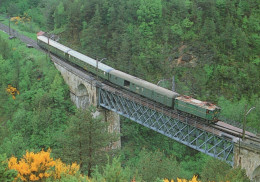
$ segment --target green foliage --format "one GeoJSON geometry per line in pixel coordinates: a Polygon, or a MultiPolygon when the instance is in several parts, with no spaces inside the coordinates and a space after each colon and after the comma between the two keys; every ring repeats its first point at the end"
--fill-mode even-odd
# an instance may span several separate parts
{"type": "MultiPolygon", "coordinates": [[[[24,44],[20,44],[18,40],[12,40],[11,46],[15,51],[11,53],[6,59],[1,58],[0,61],[1,66],[0,69],[0,86],[1,90],[0,97],[1,102],[0,111],[0,122],[5,132],[1,132],[0,153],[5,152],[9,158],[13,154],[14,155],[21,157],[26,149],[30,149],[39,150],[50,147],[54,149],[60,147],[57,146],[55,138],[66,126],[67,115],[73,110],[69,98],[68,90],[57,70],[47,62],[45,56],[35,50],[31,49],[29,51],[25,48],[24,44]],[[15,101],[7,94],[5,90],[8,84],[14,85],[20,92],[20,95],[17,95],[15,101]]],[[[0,39],[5,41],[3,38],[0,39]]]]}
{"type": "Polygon", "coordinates": [[[248,182],[250,181],[246,174],[244,168],[243,170],[240,168],[231,168],[226,162],[214,159],[211,159],[207,161],[201,174],[201,180],[204,181],[221,181],[240,182],[248,182]]]}
{"type": "MultiPolygon", "coordinates": [[[[92,181],[93,179],[93,182],[109,181],[110,182],[126,182],[131,181],[132,178],[131,178],[129,169],[127,168],[122,168],[121,164],[119,160],[119,158],[113,158],[111,165],[109,161],[108,162],[104,168],[102,173],[99,172],[97,168],[96,169],[93,174],[92,181]]],[[[141,180],[137,180],[135,181],[139,181],[141,180]]]]}
{"type": "Polygon", "coordinates": [[[80,166],[81,170],[86,172],[90,177],[94,167],[98,165],[104,164],[106,154],[114,151],[111,149],[107,150],[103,149],[110,146],[108,145],[117,140],[116,134],[109,133],[108,128],[108,122],[104,122],[101,117],[97,117],[93,116],[96,111],[92,107],[85,111],[83,110],[78,110],[75,115],[70,118],[68,127],[65,131],[60,140],[61,145],[63,146],[62,151],[60,151],[61,158],[68,162],[77,162],[80,166]]]}
{"type": "Polygon", "coordinates": [[[155,181],[156,178],[161,178],[176,179],[179,175],[179,169],[178,164],[175,157],[173,156],[167,156],[162,152],[158,151],[158,150],[154,152],[149,152],[146,150],[142,150],[139,154],[135,163],[131,164],[133,165],[131,168],[136,169],[140,172],[139,176],[140,175],[144,181],[155,181]]]}
{"type": "Polygon", "coordinates": [[[228,174],[228,171],[232,168],[226,162],[215,159],[209,159],[205,164],[201,173],[201,180],[204,181],[221,181],[220,179],[228,174]]]}
{"type": "Polygon", "coordinates": [[[62,2],[61,1],[54,13],[54,17],[55,29],[58,29],[64,26],[66,26],[67,16],[65,12],[64,6],[62,2]]]}
{"type": "MultiPolygon", "coordinates": [[[[130,0],[118,2],[103,0],[84,2],[79,0],[73,1],[72,5],[66,0],[53,1],[48,0],[44,1],[19,1],[16,6],[21,15],[26,12],[32,17],[34,22],[55,32],[62,34],[67,43],[73,43],[84,53],[96,59],[108,58],[110,61],[106,63],[129,73],[156,83],[163,78],[169,78],[174,74],[177,78],[177,91],[183,94],[188,94],[214,102],[218,101],[217,97],[223,95],[227,99],[239,99],[243,97],[250,101],[252,96],[259,93],[259,84],[253,84],[259,77],[259,66],[258,62],[260,46],[260,39],[258,33],[260,29],[259,21],[258,4],[256,0],[248,2],[239,0],[228,2],[222,0],[212,1],[201,0],[197,1],[182,1],[178,0],[161,2],[157,0],[149,1],[144,0],[140,1],[130,0]],[[182,45],[186,46],[185,52],[194,57],[191,64],[196,66],[195,70],[190,77],[190,63],[177,65],[176,61],[183,53],[177,51],[182,45]],[[208,66],[205,70],[204,64],[208,66]],[[46,21],[42,17],[47,17],[46,21]],[[195,78],[197,83],[193,83],[195,78]]],[[[2,1],[3,9],[8,9],[9,1],[2,1]]]]}
{"type": "Polygon", "coordinates": [[[250,182],[250,179],[248,178],[244,169],[243,170],[240,168],[233,168],[229,170],[228,169],[226,176],[219,179],[222,181],[223,179],[223,181],[238,182],[250,182]]]}
{"type": "Polygon", "coordinates": [[[192,27],[193,23],[194,22],[192,22],[187,18],[185,18],[182,23],[182,25],[184,28],[188,28],[192,27]]]}
{"type": "Polygon", "coordinates": [[[227,100],[223,97],[220,97],[219,100],[218,104],[221,106],[222,110],[221,114],[224,116],[226,116],[228,118],[232,118],[234,120],[242,122],[244,114],[245,107],[247,103],[246,99],[242,98],[241,100],[236,102],[235,100],[232,104],[232,102],[227,100]]]}
{"type": "Polygon", "coordinates": [[[130,121],[124,121],[124,119],[121,123],[121,131],[123,135],[121,138],[123,145],[121,156],[124,165],[129,167],[133,171],[137,169],[140,176],[146,181],[151,181],[151,179],[155,180],[157,176],[161,178],[168,176],[169,179],[176,179],[176,177],[191,178],[195,174],[200,174],[208,156],[204,154],[199,153],[194,150],[190,150],[185,146],[176,142],[175,142],[167,137],[150,130],[145,127],[139,125],[130,121]],[[147,149],[141,149],[144,145],[147,149]],[[168,168],[167,166],[173,166],[172,168],[168,168]]]}
{"type": "Polygon", "coordinates": [[[17,175],[17,171],[13,170],[10,170],[8,167],[8,162],[5,154],[0,154],[0,181],[3,182],[10,182],[14,181],[14,179],[17,175]]]}
{"type": "Polygon", "coordinates": [[[10,157],[11,155],[15,155],[19,157],[22,157],[23,151],[25,151],[27,147],[23,137],[21,134],[22,133],[16,133],[14,134],[10,132],[11,135],[10,135],[4,139],[2,145],[0,147],[0,153],[5,153],[10,157]]]}
{"type": "MultiPolygon", "coordinates": [[[[256,107],[247,117],[247,125],[259,130],[260,106],[259,94],[260,66],[259,62],[260,42],[259,2],[255,0],[246,1],[242,0],[227,1],[223,0],[200,0],[196,1],[184,0],[161,1],[157,0],[127,0],[123,1],[107,0],[91,0],[87,1],[77,0],[46,0],[42,1],[36,0],[10,1],[4,0],[0,2],[0,12],[15,16],[27,13],[32,17],[32,24],[18,25],[23,30],[34,32],[41,28],[60,34],[65,43],[96,59],[109,58],[105,63],[115,68],[156,83],[163,78],[170,78],[175,75],[177,92],[215,103],[222,107],[222,116],[238,121],[242,121],[245,105],[249,108],[256,107]],[[184,60],[185,55],[190,55],[190,59],[184,60]]],[[[13,44],[8,46],[6,39],[0,38],[0,122],[7,124],[2,127],[0,146],[6,148],[8,157],[13,153],[21,156],[24,148],[32,148],[36,150],[46,147],[61,148],[61,144],[55,143],[54,138],[63,133],[69,115],[74,111],[69,102],[67,88],[57,72],[43,57],[34,56],[23,48],[21,52],[13,49],[17,47],[16,40],[12,40],[13,44]],[[15,101],[5,93],[5,87],[10,83],[18,87],[22,94],[15,101]]],[[[152,151],[163,150],[167,157],[173,153],[181,167],[180,174],[189,179],[192,174],[202,172],[201,166],[205,163],[205,158],[194,151],[171,141],[165,137],[138,125],[123,122],[123,156],[124,162],[135,163],[143,145],[152,151]],[[193,167],[190,171],[189,166],[193,167]]]]}
{"type": "MultiPolygon", "coordinates": [[[[203,171],[203,167],[205,164],[207,160],[209,160],[210,157],[202,153],[198,153],[194,155],[194,154],[190,153],[192,154],[186,155],[185,155],[181,158],[184,160],[181,160],[179,165],[180,167],[180,175],[179,175],[181,178],[190,179],[195,175],[196,176],[200,175],[203,171]]],[[[184,151],[183,153],[185,153],[184,151]]]]}
{"type": "Polygon", "coordinates": [[[220,105],[222,109],[221,116],[223,116],[226,118],[232,118],[232,120],[241,122],[242,124],[244,117],[244,116],[250,108],[255,107],[246,117],[246,126],[251,126],[249,127],[256,129],[258,132],[260,129],[259,124],[257,120],[260,116],[260,100],[258,96],[254,95],[251,100],[247,100],[244,98],[240,99],[242,100],[237,100],[231,101],[227,100],[223,97],[220,97],[218,103],[219,107],[220,105]]]}
{"type": "Polygon", "coordinates": [[[61,178],[59,179],[48,178],[47,177],[46,182],[88,182],[85,180],[87,179],[82,176],[80,175],[82,174],[70,175],[66,174],[68,175],[61,175],[61,178]]]}
{"type": "Polygon", "coordinates": [[[10,48],[5,40],[0,36],[0,56],[4,59],[5,59],[9,58],[10,54],[10,48]]]}
{"type": "Polygon", "coordinates": [[[136,13],[137,13],[137,18],[140,25],[139,26],[139,30],[142,36],[143,37],[145,38],[152,37],[155,30],[156,24],[158,24],[161,19],[162,15],[162,8],[161,1],[159,0],[141,0],[140,2],[140,6],[136,13]]]}
{"type": "Polygon", "coordinates": [[[81,44],[85,51],[86,52],[90,53],[90,56],[96,59],[101,59],[106,56],[103,53],[103,46],[105,43],[104,37],[101,32],[102,32],[100,25],[102,26],[100,11],[97,5],[94,15],[94,16],[82,32],[83,36],[81,40],[81,44]],[[91,44],[93,46],[88,46],[91,44]]]}

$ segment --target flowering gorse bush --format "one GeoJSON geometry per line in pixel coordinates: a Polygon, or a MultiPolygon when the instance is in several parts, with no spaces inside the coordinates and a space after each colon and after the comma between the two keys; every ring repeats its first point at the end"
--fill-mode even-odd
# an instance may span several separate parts
{"type": "Polygon", "coordinates": [[[10,85],[8,85],[7,89],[6,87],[6,92],[7,92],[12,95],[12,98],[15,99],[17,98],[15,97],[17,93],[19,96],[20,92],[16,89],[18,88],[13,87],[10,85]]]}
{"type": "Polygon", "coordinates": [[[72,165],[67,165],[63,163],[60,159],[56,159],[58,160],[55,160],[55,168],[53,172],[52,170],[52,175],[54,178],[55,179],[60,179],[62,174],[65,176],[68,175],[72,175],[72,176],[76,174],[79,170],[80,166],[76,164],[78,163],[72,163],[72,165]]]}
{"type": "MultiPolygon", "coordinates": [[[[177,181],[178,182],[200,182],[202,181],[198,181],[197,176],[192,176],[194,177],[190,180],[182,179],[177,178],[177,181]]],[[[176,182],[176,181],[172,180],[174,179],[168,180],[169,179],[164,179],[163,182],[176,182]]],[[[211,182],[215,182],[213,181],[208,181],[211,182]]],[[[228,182],[230,181],[225,181],[228,182]]]]}
{"type": "Polygon", "coordinates": [[[9,165],[8,165],[10,169],[14,169],[18,171],[18,174],[17,179],[19,178],[23,181],[36,181],[41,179],[48,178],[50,175],[50,171],[49,173],[50,168],[54,166],[56,162],[52,160],[54,159],[50,157],[50,149],[46,152],[42,150],[41,152],[35,154],[32,152],[27,152],[19,162],[16,157],[11,157],[9,160],[9,165]]]}
{"type": "Polygon", "coordinates": [[[31,17],[28,17],[30,16],[26,13],[24,13],[24,14],[21,18],[20,16],[14,17],[13,17],[9,20],[15,23],[15,24],[22,23],[29,23],[31,21],[31,17]]]}
{"type": "Polygon", "coordinates": [[[76,163],[72,163],[72,165],[67,165],[63,163],[60,159],[54,160],[50,157],[50,153],[51,151],[49,148],[46,152],[42,150],[39,153],[27,152],[19,162],[16,157],[10,157],[8,165],[9,169],[13,169],[18,171],[18,176],[17,174],[16,180],[21,179],[19,180],[26,181],[35,181],[47,179],[47,178],[52,177],[55,179],[60,179],[62,174],[67,175],[74,175],[79,171],[79,167],[76,163]]]}

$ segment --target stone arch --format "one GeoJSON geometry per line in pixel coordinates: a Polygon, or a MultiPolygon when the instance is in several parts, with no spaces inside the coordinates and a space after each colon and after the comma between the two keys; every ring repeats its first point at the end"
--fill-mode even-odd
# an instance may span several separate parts
{"type": "Polygon", "coordinates": [[[260,164],[254,171],[252,174],[252,181],[255,182],[259,182],[260,180],[260,164]]]}
{"type": "Polygon", "coordinates": [[[76,95],[78,96],[82,96],[89,95],[87,89],[84,84],[80,83],[82,84],[78,84],[80,85],[78,86],[76,95]]]}
{"type": "Polygon", "coordinates": [[[86,109],[90,104],[90,98],[91,98],[88,92],[87,88],[84,84],[80,83],[77,88],[76,91],[75,95],[71,95],[71,98],[73,102],[74,102],[78,109],[79,108],[86,109]]]}

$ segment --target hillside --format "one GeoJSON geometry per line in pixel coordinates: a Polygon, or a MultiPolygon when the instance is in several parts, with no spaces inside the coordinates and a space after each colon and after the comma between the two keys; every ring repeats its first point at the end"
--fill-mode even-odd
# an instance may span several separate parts
{"type": "MultiPolygon", "coordinates": [[[[74,1],[67,0],[51,1],[36,1],[20,1],[9,6],[10,1],[1,1],[1,12],[9,13],[10,16],[31,17],[31,25],[22,25],[24,30],[35,32],[40,29],[60,35],[61,41],[71,46],[85,54],[96,59],[109,58],[105,63],[124,71],[155,83],[163,79],[170,80],[174,74],[176,81],[176,88],[179,93],[193,96],[202,100],[207,100],[222,106],[224,116],[240,121],[244,113],[244,108],[246,103],[250,106],[256,106],[257,110],[249,115],[247,119],[250,126],[260,129],[256,118],[259,118],[260,66],[259,55],[260,49],[259,26],[259,4],[257,0],[244,1],[202,0],[193,1],[185,0],[162,1],[158,0],[149,1],[145,0],[110,1],[106,0],[84,1],[80,0],[74,1]]],[[[170,83],[166,83],[165,85],[171,88],[170,83]]]]}
{"type": "MultiPolygon", "coordinates": [[[[104,63],[126,72],[154,83],[164,79],[169,80],[162,85],[171,89],[171,78],[175,75],[176,92],[215,103],[222,108],[222,117],[234,120],[241,123],[245,114],[245,109],[256,107],[247,117],[247,127],[253,127],[259,134],[260,128],[260,59],[259,55],[260,49],[260,12],[258,0],[170,0],[165,1],[157,0],[63,0],[11,0],[1,0],[0,5],[0,11],[3,20],[7,16],[13,17],[10,25],[16,28],[32,37],[40,30],[58,35],[61,42],[89,56],[99,60],[106,57],[104,63]]],[[[55,157],[63,156],[59,153],[61,147],[54,138],[64,131],[68,126],[67,122],[76,112],[68,97],[68,91],[60,76],[46,58],[38,53],[27,50],[16,40],[8,41],[7,36],[1,33],[0,46],[0,82],[1,90],[0,121],[2,125],[0,132],[0,153],[6,153],[9,158],[12,154],[21,157],[27,149],[36,151],[50,147],[55,150],[55,157]],[[8,84],[19,91],[20,95],[15,94],[15,100],[5,92],[8,84]]],[[[124,119],[122,123],[122,135],[123,147],[121,153],[122,165],[137,169],[144,164],[148,165],[146,176],[142,179],[153,179],[157,176],[149,176],[154,166],[150,164],[158,162],[144,163],[146,157],[151,159],[162,155],[163,161],[162,167],[168,164],[179,166],[177,171],[166,171],[173,174],[174,179],[178,176],[189,179],[196,173],[205,177],[206,164],[214,168],[213,162],[206,156],[170,140],[145,128],[124,119]],[[155,150],[159,153],[152,154],[155,150]]],[[[8,24],[7,19],[3,22],[8,24]]]]}

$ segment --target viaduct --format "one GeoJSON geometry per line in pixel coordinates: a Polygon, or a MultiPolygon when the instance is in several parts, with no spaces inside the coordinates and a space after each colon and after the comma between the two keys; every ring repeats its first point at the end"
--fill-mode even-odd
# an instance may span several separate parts
{"type": "MultiPolygon", "coordinates": [[[[189,118],[179,115],[173,111],[163,106],[132,93],[114,88],[101,82],[98,78],[89,75],[52,55],[51,58],[57,68],[60,72],[64,80],[69,87],[72,102],[79,108],[86,108],[90,105],[98,106],[98,114],[104,115],[104,120],[111,123],[109,128],[111,132],[120,132],[120,119],[119,115],[126,117],[142,125],[171,138],[185,145],[211,156],[225,161],[235,167],[240,167],[246,170],[248,177],[254,182],[260,182],[260,137],[246,131],[246,137],[243,141],[241,136],[242,130],[223,123],[214,127],[202,124],[189,118]]],[[[6,32],[10,32],[24,42],[31,45],[40,50],[35,41],[18,33],[12,29],[10,31],[7,26],[0,24],[0,29],[6,32]]],[[[121,141],[116,141],[111,148],[117,148],[121,147],[121,141]]]]}
{"type": "MultiPolygon", "coordinates": [[[[225,134],[223,137],[213,136],[219,132],[214,131],[212,135],[210,129],[199,125],[193,126],[185,119],[185,124],[177,123],[174,130],[170,131],[169,128],[173,128],[175,127],[166,121],[158,120],[159,117],[163,118],[163,115],[174,116],[169,114],[161,108],[155,108],[159,106],[153,103],[145,102],[140,98],[128,95],[128,93],[124,93],[101,83],[96,77],[91,77],[84,72],[76,69],[69,65],[64,66],[64,64],[58,58],[51,56],[52,60],[66,82],[69,86],[71,99],[78,108],[85,108],[91,105],[97,106],[99,114],[103,115],[105,120],[110,122],[110,132],[120,132],[120,119],[119,115],[122,115],[131,119],[136,122],[172,138],[182,143],[209,155],[226,161],[235,167],[240,167],[246,170],[247,174],[252,181],[256,182],[260,182],[260,142],[256,140],[251,141],[250,139],[245,139],[243,142],[239,137],[237,141],[234,140],[230,141],[229,140],[225,141],[225,134]],[[143,116],[143,112],[148,112],[148,115],[159,115],[158,118],[154,118],[143,116]],[[132,116],[135,112],[137,116],[132,116]],[[144,107],[140,110],[137,109],[141,107],[144,107]],[[185,128],[189,128],[186,131],[185,128]]],[[[121,146],[120,140],[114,143],[113,147],[117,148],[121,146]]],[[[164,119],[169,121],[169,118],[164,119]]],[[[180,120],[182,118],[175,118],[180,120]]]]}

